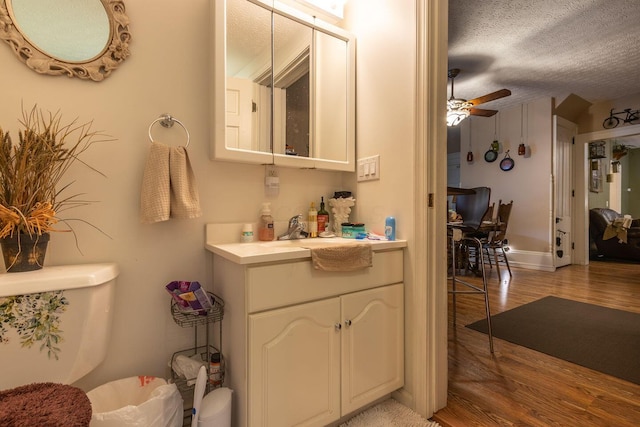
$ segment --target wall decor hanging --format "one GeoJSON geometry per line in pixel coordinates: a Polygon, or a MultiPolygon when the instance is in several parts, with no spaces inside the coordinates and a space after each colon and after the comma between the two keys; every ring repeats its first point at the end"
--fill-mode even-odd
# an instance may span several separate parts
{"type": "Polygon", "coordinates": [[[606,129],[611,129],[616,127],[621,123],[619,122],[634,124],[640,122],[640,110],[632,110],[628,108],[621,111],[615,112],[613,107],[610,111],[610,115],[603,122],[603,127],[606,129]]]}
{"type": "Polygon", "coordinates": [[[501,160],[500,165],[500,169],[503,171],[509,171],[513,169],[515,164],[514,160],[510,157],[508,149],[505,154],[505,157],[501,160]]]}

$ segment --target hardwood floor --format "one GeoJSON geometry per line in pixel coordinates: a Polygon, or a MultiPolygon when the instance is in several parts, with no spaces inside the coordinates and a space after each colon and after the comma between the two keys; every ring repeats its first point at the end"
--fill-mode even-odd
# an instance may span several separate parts
{"type": "MultiPolygon", "coordinates": [[[[449,387],[447,407],[437,412],[432,418],[444,427],[471,426],[640,426],[640,386],[495,338],[493,356],[489,351],[488,336],[464,326],[485,317],[483,295],[457,295],[457,326],[452,325],[451,300],[449,295],[449,387]]],[[[490,302],[492,315],[502,312],[549,295],[640,313],[640,264],[623,264],[599,261],[586,266],[568,266],[551,273],[512,268],[513,276],[510,280],[507,272],[502,269],[502,280],[499,280],[494,266],[489,281],[490,302]]]]}

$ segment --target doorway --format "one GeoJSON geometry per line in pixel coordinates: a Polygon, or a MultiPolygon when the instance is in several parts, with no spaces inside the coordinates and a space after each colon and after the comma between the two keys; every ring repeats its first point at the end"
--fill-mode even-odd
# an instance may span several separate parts
{"type": "MultiPolygon", "coordinates": [[[[640,125],[630,125],[612,129],[581,134],[577,135],[573,159],[575,167],[574,171],[576,208],[574,218],[574,240],[575,244],[574,263],[589,264],[589,237],[588,233],[589,193],[591,174],[589,158],[589,143],[601,141],[614,140],[626,145],[636,145],[640,148],[640,125]]],[[[634,200],[638,197],[630,197],[635,187],[637,192],[639,187],[630,180],[635,179],[630,176],[626,186],[622,189],[628,193],[628,200],[634,200]]],[[[606,165],[611,162],[611,157],[607,157],[606,165]]],[[[606,184],[606,168],[603,175],[606,184]]],[[[632,170],[629,166],[627,169],[632,170]]],[[[637,178],[637,174],[633,175],[637,178]]],[[[635,209],[635,207],[628,208],[635,209]]]]}

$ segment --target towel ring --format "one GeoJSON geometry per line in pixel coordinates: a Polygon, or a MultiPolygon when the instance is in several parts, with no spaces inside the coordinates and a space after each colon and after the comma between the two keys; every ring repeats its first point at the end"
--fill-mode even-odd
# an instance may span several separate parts
{"type": "Polygon", "coordinates": [[[148,133],[151,143],[155,142],[153,139],[151,131],[153,126],[157,123],[160,122],[161,125],[166,128],[170,128],[176,123],[180,125],[184,130],[186,134],[187,140],[186,145],[183,147],[187,148],[190,142],[190,136],[189,132],[183,123],[179,120],[169,114],[163,114],[152,122],[149,127],[148,133]]]}

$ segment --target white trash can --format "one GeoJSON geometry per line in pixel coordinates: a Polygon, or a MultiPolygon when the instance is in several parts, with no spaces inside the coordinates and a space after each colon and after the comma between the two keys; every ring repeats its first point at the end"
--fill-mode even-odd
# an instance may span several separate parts
{"type": "Polygon", "coordinates": [[[228,388],[222,387],[213,390],[203,398],[200,408],[200,413],[198,421],[198,427],[231,427],[232,390],[228,388]]]}
{"type": "Polygon", "coordinates": [[[90,427],[181,427],[183,423],[183,400],[175,384],[168,384],[165,379],[146,376],[139,376],[118,380],[104,384],[86,393],[92,405],[92,416],[90,427]]]}

